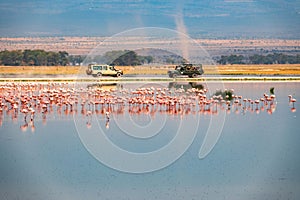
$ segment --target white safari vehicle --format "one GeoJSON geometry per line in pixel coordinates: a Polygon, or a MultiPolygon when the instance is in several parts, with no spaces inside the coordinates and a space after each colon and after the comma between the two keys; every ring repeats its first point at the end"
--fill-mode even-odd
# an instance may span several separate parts
{"type": "Polygon", "coordinates": [[[121,77],[123,74],[123,72],[124,71],[115,69],[115,67],[111,65],[103,64],[89,64],[87,69],[86,72],[87,75],[91,75],[95,77],[108,76],[121,77]]]}

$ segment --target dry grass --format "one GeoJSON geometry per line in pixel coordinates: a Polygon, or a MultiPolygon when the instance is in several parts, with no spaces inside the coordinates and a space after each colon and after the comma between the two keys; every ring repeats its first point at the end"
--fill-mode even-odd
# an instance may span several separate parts
{"type": "Polygon", "coordinates": [[[167,70],[175,68],[173,66],[169,67],[169,66],[162,67],[158,66],[134,66],[136,67],[130,66],[118,66],[117,69],[119,69],[123,70],[124,74],[129,74],[136,75],[143,74],[156,75],[167,74],[167,70]]]}
{"type": "MultiPolygon", "coordinates": [[[[0,74],[4,74],[29,75],[68,75],[85,74],[86,67],[82,66],[0,66],[0,74]]],[[[162,74],[166,74],[170,67],[163,67],[148,66],[150,67],[140,66],[133,67],[131,66],[118,66],[115,68],[123,70],[124,74],[130,74],[134,75],[141,74],[150,74],[155,75],[162,74]]]]}
{"type": "Polygon", "coordinates": [[[212,67],[208,66],[204,67],[204,70],[206,74],[215,74],[217,69],[220,74],[227,75],[300,75],[300,64],[274,64],[272,65],[221,65],[216,68],[217,67],[212,67]]]}
{"type": "Polygon", "coordinates": [[[20,75],[18,74],[27,75],[39,75],[37,74],[44,75],[58,75],[62,74],[67,75],[77,74],[79,70],[79,67],[69,66],[0,66],[0,74],[15,74],[20,75]]]}
{"type": "MultiPolygon", "coordinates": [[[[293,64],[295,65],[287,64],[276,64],[272,65],[231,65],[209,66],[203,66],[205,74],[212,74],[235,75],[300,75],[300,64],[293,64]]],[[[85,74],[86,67],[72,66],[16,66],[0,66],[0,74],[33,75],[68,75],[85,74]]],[[[123,70],[124,74],[132,74],[136,75],[141,74],[157,75],[162,74],[167,74],[167,71],[174,68],[174,66],[167,66],[163,67],[157,66],[138,66],[134,67],[130,66],[118,66],[117,69],[123,70]]]]}

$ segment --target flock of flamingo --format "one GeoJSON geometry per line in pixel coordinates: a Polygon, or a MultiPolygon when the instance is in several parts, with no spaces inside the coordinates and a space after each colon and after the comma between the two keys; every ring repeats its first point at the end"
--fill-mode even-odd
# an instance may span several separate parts
{"type": "MultiPolygon", "coordinates": [[[[235,94],[233,89],[222,92],[217,95],[209,95],[208,90],[191,88],[186,90],[182,89],[158,88],[153,87],[133,89],[113,89],[107,90],[97,87],[87,87],[77,86],[67,83],[13,83],[0,83],[0,126],[2,126],[4,115],[11,118],[13,122],[17,122],[20,116],[24,119],[20,128],[23,132],[30,128],[33,133],[35,130],[34,122],[36,118],[42,119],[44,124],[46,123],[47,115],[54,113],[59,116],[71,116],[81,114],[87,120],[86,124],[87,128],[91,128],[91,115],[99,115],[106,119],[106,127],[109,128],[109,121],[111,116],[124,114],[125,111],[132,115],[151,115],[153,118],[157,113],[161,114],[176,115],[182,116],[190,114],[216,115],[220,112],[243,114],[247,112],[258,114],[265,111],[270,115],[276,110],[276,95],[263,94],[261,98],[255,99],[245,98],[235,94]]],[[[288,99],[291,106],[291,112],[296,112],[295,104],[296,100],[292,95],[288,95],[288,99]]]]}

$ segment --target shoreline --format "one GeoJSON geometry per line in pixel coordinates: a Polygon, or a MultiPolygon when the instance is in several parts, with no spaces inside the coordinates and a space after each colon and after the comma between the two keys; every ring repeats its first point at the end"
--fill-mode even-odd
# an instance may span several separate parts
{"type": "Polygon", "coordinates": [[[150,76],[126,77],[117,78],[111,77],[103,77],[99,78],[89,77],[42,77],[36,78],[24,77],[20,78],[16,77],[4,78],[0,78],[0,83],[15,82],[80,82],[85,83],[83,82],[90,83],[111,83],[128,82],[126,83],[135,82],[216,82],[220,81],[229,82],[300,82],[300,76],[246,76],[207,76],[195,78],[188,78],[182,77],[174,79],[167,77],[148,77],[150,76]]]}

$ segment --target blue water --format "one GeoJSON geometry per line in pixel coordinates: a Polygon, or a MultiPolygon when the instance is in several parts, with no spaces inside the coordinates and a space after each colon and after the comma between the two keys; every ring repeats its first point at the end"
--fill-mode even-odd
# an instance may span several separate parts
{"type": "MultiPolygon", "coordinates": [[[[14,123],[9,115],[2,113],[2,124],[0,128],[0,199],[171,199],[300,199],[300,175],[300,133],[299,118],[300,84],[296,82],[256,82],[250,83],[225,83],[225,88],[234,88],[235,94],[254,99],[262,97],[263,93],[268,93],[271,87],[275,87],[276,107],[272,114],[268,114],[266,110],[258,113],[247,110],[236,114],[232,111],[226,115],[223,129],[219,139],[210,153],[204,159],[199,159],[198,154],[211,120],[211,116],[199,114],[190,114],[183,117],[156,113],[153,123],[163,122],[163,129],[157,129],[158,133],[147,139],[139,139],[126,135],[117,123],[128,120],[126,116],[111,116],[107,130],[104,115],[100,115],[97,120],[78,114],[74,116],[68,115],[49,114],[46,119],[38,118],[34,121],[35,130],[31,131],[30,125],[26,131],[21,131],[20,127],[24,121],[21,115],[14,123]],[[187,123],[191,132],[196,130],[197,134],[193,142],[186,152],[176,161],[167,167],[153,172],[136,174],[117,171],[98,161],[87,149],[80,138],[78,131],[86,130],[83,134],[88,134],[95,130],[102,129],[109,139],[122,148],[134,152],[145,152],[152,151],[171,141],[181,123],[187,123]],[[295,104],[296,112],[291,112],[291,105],[287,99],[290,94],[298,100],[295,104]],[[92,127],[83,129],[87,121],[91,121],[92,127]],[[192,123],[199,122],[199,127],[192,123]]],[[[135,114],[127,124],[136,123],[146,133],[150,118],[146,115],[140,114],[138,118],[135,114]]]]}

